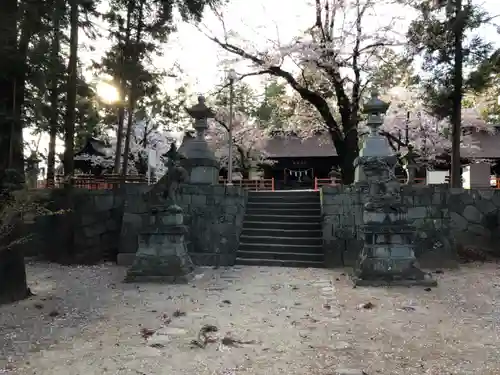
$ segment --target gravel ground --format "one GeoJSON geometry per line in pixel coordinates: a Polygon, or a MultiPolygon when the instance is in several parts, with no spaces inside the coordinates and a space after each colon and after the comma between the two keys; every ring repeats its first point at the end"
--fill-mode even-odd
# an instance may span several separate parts
{"type": "Polygon", "coordinates": [[[74,375],[113,374],[158,375],[195,374],[204,375],[285,374],[332,375],[347,370],[363,370],[368,374],[402,374],[485,375],[500,374],[500,268],[493,264],[471,264],[457,270],[436,274],[440,286],[429,291],[419,288],[352,288],[347,277],[338,270],[243,267],[214,270],[205,267],[190,286],[122,284],[125,268],[109,265],[86,267],[65,267],[35,262],[27,267],[30,285],[36,297],[0,308],[0,373],[31,375],[74,375]],[[216,325],[219,329],[204,349],[191,344],[204,324],[216,325]],[[151,330],[146,340],[140,332],[144,329],[151,330]],[[236,343],[227,337],[244,342],[236,343]]]}

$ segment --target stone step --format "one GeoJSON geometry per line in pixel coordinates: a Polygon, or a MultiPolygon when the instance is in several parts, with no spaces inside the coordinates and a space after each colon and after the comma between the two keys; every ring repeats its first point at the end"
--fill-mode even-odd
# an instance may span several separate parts
{"type": "Polygon", "coordinates": [[[322,246],[322,236],[315,237],[284,237],[282,234],[278,236],[269,236],[261,235],[261,233],[257,233],[255,236],[254,234],[250,235],[244,234],[240,235],[240,242],[249,244],[256,243],[273,244],[287,246],[287,245],[308,246],[322,246]]]}
{"type": "Polygon", "coordinates": [[[296,261],[298,260],[290,261],[286,261],[271,259],[260,259],[236,258],[236,265],[257,266],[275,266],[284,267],[307,268],[324,268],[324,262],[306,261],[296,261]]]}
{"type": "Polygon", "coordinates": [[[240,242],[239,246],[238,251],[247,251],[268,252],[275,253],[279,252],[298,253],[323,254],[323,249],[322,245],[293,245],[287,244],[285,245],[281,244],[259,243],[251,242],[253,243],[244,242],[240,242]]]}
{"type": "Polygon", "coordinates": [[[295,203],[320,203],[320,197],[319,193],[314,193],[309,192],[300,194],[296,194],[288,193],[284,194],[272,193],[266,194],[255,192],[249,192],[248,199],[248,203],[261,202],[265,203],[270,202],[295,203]]]}
{"type": "Polygon", "coordinates": [[[250,229],[260,229],[283,230],[295,230],[299,231],[302,230],[321,231],[322,227],[321,222],[317,221],[309,222],[287,222],[265,221],[261,220],[261,215],[256,216],[252,215],[250,220],[248,217],[245,217],[243,224],[243,230],[250,229]]]}
{"type": "Polygon", "coordinates": [[[293,224],[297,227],[293,229],[286,229],[280,228],[276,229],[265,226],[261,228],[250,228],[244,226],[240,236],[263,236],[276,237],[281,236],[285,237],[314,238],[322,238],[322,231],[320,227],[316,229],[306,229],[300,224],[293,224]]]}
{"type": "Polygon", "coordinates": [[[249,215],[273,215],[296,216],[321,216],[321,207],[315,208],[300,207],[292,208],[276,208],[275,206],[269,205],[268,207],[262,206],[255,207],[253,206],[247,206],[246,213],[249,215]]]}
{"type": "Polygon", "coordinates": [[[321,215],[290,215],[272,214],[258,215],[246,213],[244,218],[244,222],[246,221],[276,223],[321,223],[321,215]]]}
{"type": "Polygon", "coordinates": [[[248,203],[271,202],[294,203],[313,203],[320,204],[320,199],[319,194],[308,194],[306,195],[275,195],[277,196],[267,195],[262,196],[256,195],[248,195],[248,203]]]}
{"type": "Polygon", "coordinates": [[[294,201],[295,202],[290,201],[270,200],[266,200],[250,201],[247,203],[247,207],[257,208],[266,207],[271,207],[277,209],[304,208],[302,209],[313,208],[321,208],[320,202],[318,198],[318,200],[312,202],[294,201]]]}
{"type": "Polygon", "coordinates": [[[304,253],[279,252],[273,253],[269,252],[249,251],[238,251],[237,258],[244,259],[261,259],[270,260],[289,261],[324,262],[324,254],[304,253]]]}

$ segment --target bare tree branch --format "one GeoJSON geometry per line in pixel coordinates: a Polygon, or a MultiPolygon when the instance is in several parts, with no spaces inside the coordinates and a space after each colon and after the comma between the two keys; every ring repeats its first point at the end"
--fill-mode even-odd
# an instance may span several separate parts
{"type": "MultiPolygon", "coordinates": [[[[268,74],[272,74],[269,70],[265,69],[259,71],[246,73],[244,74],[240,74],[235,80],[233,83],[240,82],[245,78],[252,76],[256,76],[268,74]]],[[[220,93],[225,89],[229,87],[232,83],[228,82],[227,83],[223,85],[217,90],[216,91],[211,93],[210,95],[214,95],[214,96],[220,93]]]]}
{"type": "Polygon", "coordinates": [[[226,51],[239,56],[250,61],[257,66],[263,67],[272,75],[285,79],[290,86],[305,100],[311,103],[319,112],[327,124],[328,130],[331,135],[334,142],[342,142],[343,136],[338,124],[334,118],[325,99],[316,92],[310,90],[299,83],[292,74],[275,65],[269,65],[261,58],[247,52],[241,48],[228,42],[224,42],[217,38],[204,33],[208,38],[217,44],[226,51]]]}

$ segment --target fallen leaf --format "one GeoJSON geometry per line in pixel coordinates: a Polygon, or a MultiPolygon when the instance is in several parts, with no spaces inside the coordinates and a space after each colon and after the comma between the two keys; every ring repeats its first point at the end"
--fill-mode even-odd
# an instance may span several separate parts
{"type": "Polygon", "coordinates": [[[174,311],[173,316],[173,317],[177,317],[186,316],[186,312],[182,311],[178,309],[174,311]]]}
{"type": "Polygon", "coordinates": [[[141,336],[145,339],[147,339],[153,335],[156,331],[156,330],[146,328],[142,328],[140,331],[141,336]]]}
{"type": "Polygon", "coordinates": [[[162,320],[165,325],[166,323],[166,325],[171,323],[171,319],[165,312],[161,317],[162,320]]]}
{"type": "Polygon", "coordinates": [[[154,343],[149,346],[155,348],[161,349],[159,348],[164,348],[165,346],[164,344],[158,343],[154,343]]]}
{"type": "Polygon", "coordinates": [[[361,308],[366,309],[372,309],[376,306],[371,302],[369,302],[359,305],[360,310],[361,308]]]}
{"type": "Polygon", "coordinates": [[[397,310],[409,312],[417,310],[413,307],[409,306],[404,306],[400,308],[397,310]]]}

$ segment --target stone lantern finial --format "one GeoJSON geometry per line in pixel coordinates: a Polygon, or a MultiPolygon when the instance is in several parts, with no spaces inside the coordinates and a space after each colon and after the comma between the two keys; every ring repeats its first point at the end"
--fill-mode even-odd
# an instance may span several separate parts
{"type": "Polygon", "coordinates": [[[205,97],[199,94],[198,99],[198,103],[190,108],[186,108],[186,110],[191,117],[195,120],[194,127],[198,138],[203,137],[205,131],[208,127],[208,118],[214,118],[215,114],[210,108],[206,106],[205,101],[205,97]]]}
{"type": "Polygon", "coordinates": [[[386,113],[388,109],[390,104],[383,101],[378,97],[379,93],[375,90],[371,94],[371,99],[364,105],[363,109],[363,113],[368,114],[367,125],[371,129],[371,134],[373,135],[377,134],[379,128],[383,123],[382,115],[386,113]]]}

